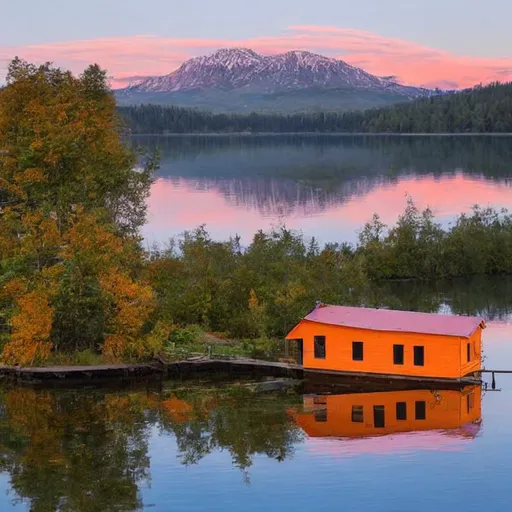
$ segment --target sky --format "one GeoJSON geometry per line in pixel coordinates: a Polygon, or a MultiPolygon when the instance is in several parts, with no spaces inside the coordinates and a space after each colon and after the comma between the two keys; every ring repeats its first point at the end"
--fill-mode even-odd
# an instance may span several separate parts
{"type": "Polygon", "coordinates": [[[0,0],[0,81],[5,74],[8,62],[16,55],[34,62],[50,61],[79,73],[88,63],[96,62],[108,70],[113,86],[121,86],[135,77],[168,74],[190,57],[212,52],[221,47],[243,46],[265,54],[274,54],[296,49],[307,50],[338,58],[379,76],[396,76],[402,83],[432,87],[461,88],[496,80],[512,80],[512,32],[509,27],[512,10],[511,0],[287,0],[157,0],[0,0]]]}

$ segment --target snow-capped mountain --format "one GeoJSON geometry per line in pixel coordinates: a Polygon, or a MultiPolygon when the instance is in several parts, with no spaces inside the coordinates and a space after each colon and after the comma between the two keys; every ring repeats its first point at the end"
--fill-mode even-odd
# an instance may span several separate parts
{"type": "Polygon", "coordinates": [[[397,83],[391,78],[380,78],[370,74],[341,60],[330,58],[304,51],[295,51],[273,56],[265,56],[245,48],[219,49],[215,54],[190,59],[173,72],[165,76],[151,77],[124,90],[127,93],[163,93],[218,89],[222,91],[248,90],[269,93],[311,88],[352,88],[391,91],[406,98],[428,95],[430,91],[420,88],[403,86],[397,83]]]}

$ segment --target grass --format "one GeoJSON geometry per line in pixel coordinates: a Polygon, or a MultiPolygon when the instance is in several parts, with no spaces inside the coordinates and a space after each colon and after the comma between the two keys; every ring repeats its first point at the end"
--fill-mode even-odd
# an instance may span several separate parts
{"type": "MultiPolygon", "coordinates": [[[[237,340],[227,339],[220,334],[207,333],[200,326],[193,325],[175,330],[163,349],[162,357],[167,361],[177,361],[202,356],[216,358],[246,358],[275,361],[284,356],[284,344],[282,340],[265,338],[237,340]]],[[[69,353],[56,352],[48,360],[41,362],[35,362],[33,366],[45,367],[62,366],[95,366],[109,364],[113,361],[107,361],[102,354],[86,348],[86,350],[69,353]]],[[[129,360],[124,363],[136,363],[141,361],[129,360]]]]}
{"type": "Polygon", "coordinates": [[[35,366],[94,366],[108,364],[102,354],[96,353],[89,349],[79,351],[72,353],[53,353],[49,359],[39,364],[35,364],[35,366]]]}
{"type": "Polygon", "coordinates": [[[242,357],[267,360],[276,360],[284,354],[284,344],[281,340],[264,338],[235,340],[225,338],[222,334],[205,332],[200,326],[191,325],[186,327],[178,329],[172,333],[164,349],[164,356],[170,360],[178,360],[196,356],[206,356],[218,358],[227,357],[242,357]]]}

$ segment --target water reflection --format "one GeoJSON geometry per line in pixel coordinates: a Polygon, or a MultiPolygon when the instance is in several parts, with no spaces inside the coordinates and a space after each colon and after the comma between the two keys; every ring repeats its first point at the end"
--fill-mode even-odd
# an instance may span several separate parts
{"type": "Polygon", "coordinates": [[[227,451],[231,456],[232,464],[243,472],[245,478],[248,482],[249,476],[247,469],[251,467],[254,454],[261,454],[281,462],[294,453],[294,445],[302,440],[302,433],[290,420],[284,406],[287,400],[283,399],[263,399],[249,400],[247,395],[232,396],[206,395],[201,389],[197,396],[188,396],[186,400],[173,396],[162,402],[163,413],[160,419],[162,428],[175,436],[181,462],[187,465],[196,464],[213,451],[227,451]]]}
{"type": "Polygon", "coordinates": [[[86,512],[103,510],[124,511],[139,509],[142,504],[138,486],[149,479],[150,460],[147,454],[149,435],[147,423],[154,409],[151,395],[137,393],[131,394],[103,393],[99,395],[82,392],[53,392],[19,388],[3,391],[1,397],[0,436],[0,469],[9,475],[11,489],[20,499],[30,501],[30,511],[78,510],[86,512]]]}
{"type": "Polygon", "coordinates": [[[431,390],[399,391],[330,395],[304,396],[303,411],[295,413],[296,421],[311,438],[338,438],[338,445],[328,444],[326,448],[332,448],[335,452],[353,455],[360,453],[392,453],[396,451],[425,449],[436,450],[455,447],[475,437],[479,432],[481,420],[481,386],[470,386],[460,390],[431,390]],[[375,436],[382,436],[378,441],[375,436]]]}
{"type": "MultiPolygon", "coordinates": [[[[440,449],[477,436],[481,415],[481,389],[477,385],[460,391],[398,391],[316,396],[256,396],[247,394],[243,384],[219,388],[198,387],[117,391],[101,390],[64,390],[4,389],[1,396],[0,428],[2,443],[0,447],[0,467],[2,472],[9,475],[11,491],[23,502],[30,501],[30,511],[72,510],[89,511],[104,510],[140,510],[143,506],[141,487],[147,487],[151,482],[149,447],[158,431],[162,439],[171,438],[176,447],[177,460],[169,453],[166,465],[197,466],[209,454],[223,452],[229,454],[232,465],[240,470],[246,483],[250,481],[249,470],[256,454],[280,462],[291,458],[307,433],[308,438],[337,438],[338,445],[323,446],[336,453],[389,452],[406,449],[440,449]],[[346,444],[360,439],[368,439],[365,443],[346,444]],[[412,432],[423,432],[422,436],[412,438],[412,432]],[[370,439],[376,436],[383,438],[377,443],[370,439]]],[[[322,446],[317,443],[309,446],[315,450],[322,446]]]]}
{"type": "Polygon", "coordinates": [[[291,421],[286,411],[298,398],[262,399],[250,400],[242,385],[224,389],[192,388],[179,391],[151,390],[114,391],[102,390],[39,390],[20,388],[3,390],[0,399],[0,471],[9,475],[11,492],[17,496],[12,503],[30,501],[30,511],[127,511],[140,510],[143,506],[140,488],[150,484],[150,461],[148,450],[150,441],[155,439],[155,426],[162,436],[171,436],[176,444],[179,464],[194,465],[213,452],[225,451],[230,454],[233,466],[241,470],[245,482],[249,481],[248,471],[257,453],[280,462],[291,456],[303,436],[301,430],[291,421]]]}
{"type": "Polygon", "coordinates": [[[420,137],[316,136],[217,137],[200,136],[196,137],[135,137],[131,143],[151,150],[159,149],[161,157],[161,168],[150,199],[150,222],[144,233],[149,240],[163,240],[184,230],[206,222],[216,239],[236,233],[248,237],[256,230],[280,222],[314,235],[325,241],[346,239],[355,240],[355,232],[376,210],[380,212],[385,222],[392,223],[404,208],[406,194],[412,195],[421,208],[430,204],[445,225],[457,214],[468,209],[476,203],[498,207],[512,207],[510,174],[512,157],[512,137],[420,137]]]}
{"type": "MultiPolygon", "coordinates": [[[[390,281],[377,284],[370,290],[368,300],[369,304],[378,307],[384,306],[393,309],[428,312],[432,313],[441,312],[459,315],[476,316],[484,318],[486,322],[508,322],[512,320],[512,276],[475,276],[467,279],[453,279],[430,282],[420,281],[390,281]]],[[[486,331],[485,340],[489,331],[486,331]]]]}
{"type": "MultiPolygon", "coordinates": [[[[477,443],[481,433],[482,391],[478,385],[458,390],[393,391],[297,396],[258,396],[247,393],[244,383],[220,387],[204,382],[185,386],[169,383],[162,388],[155,387],[120,390],[91,389],[69,390],[3,389],[0,398],[0,469],[8,479],[8,494],[0,499],[0,510],[58,511],[130,511],[151,509],[162,510],[238,510],[249,496],[266,496],[263,489],[272,487],[274,495],[266,507],[290,505],[305,487],[313,474],[318,475],[310,489],[310,510],[322,495],[318,487],[335,491],[342,481],[346,492],[356,493],[355,501],[364,500],[370,486],[386,477],[388,465],[394,478],[419,482],[424,463],[438,468],[461,467],[466,477],[488,456],[505,467],[510,419],[506,406],[508,395],[491,393],[486,401],[486,443],[477,443]],[[404,453],[414,462],[405,468],[395,455],[404,453]],[[425,459],[425,451],[435,452],[436,459],[425,459]],[[358,456],[347,465],[342,465],[347,456],[358,456]],[[463,450],[466,459],[453,458],[463,450]],[[278,480],[287,490],[272,486],[278,480]],[[367,459],[371,455],[390,456],[367,459]],[[411,477],[407,468],[416,472],[411,477]]],[[[423,487],[411,485],[409,503],[416,503],[423,487]]],[[[451,480],[446,492],[458,493],[456,484],[451,480]]],[[[259,510],[257,503],[247,502],[249,510],[259,510]]],[[[509,473],[497,471],[497,478],[509,473]]]]}

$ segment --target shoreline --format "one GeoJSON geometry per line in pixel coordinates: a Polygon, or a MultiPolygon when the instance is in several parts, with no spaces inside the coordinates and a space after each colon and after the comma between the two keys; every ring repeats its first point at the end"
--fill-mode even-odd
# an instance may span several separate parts
{"type": "Polygon", "coordinates": [[[201,358],[167,363],[161,362],[150,363],[84,366],[26,367],[0,366],[0,378],[6,383],[34,386],[71,386],[76,385],[85,386],[115,382],[119,384],[139,380],[183,380],[204,377],[216,377],[224,380],[250,376],[256,378],[283,378],[301,381],[306,379],[315,385],[327,390],[332,387],[342,387],[346,389],[357,387],[364,387],[390,389],[458,389],[468,385],[481,384],[481,378],[469,375],[456,379],[429,377],[422,377],[388,374],[306,369],[299,364],[249,359],[221,359],[201,358]]]}
{"type": "Polygon", "coordinates": [[[311,137],[315,136],[320,137],[326,136],[339,137],[361,136],[378,137],[392,136],[395,137],[512,137],[512,132],[487,132],[465,133],[442,133],[422,133],[418,132],[412,133],[390,132],[367,133],[365,132],[187,132],[185,133],[136,133],[128,134],[130,138],[137,137],[209,137],[229,137],[233,136],[238,137],[289,136],[306,136],[311,137]]]}

